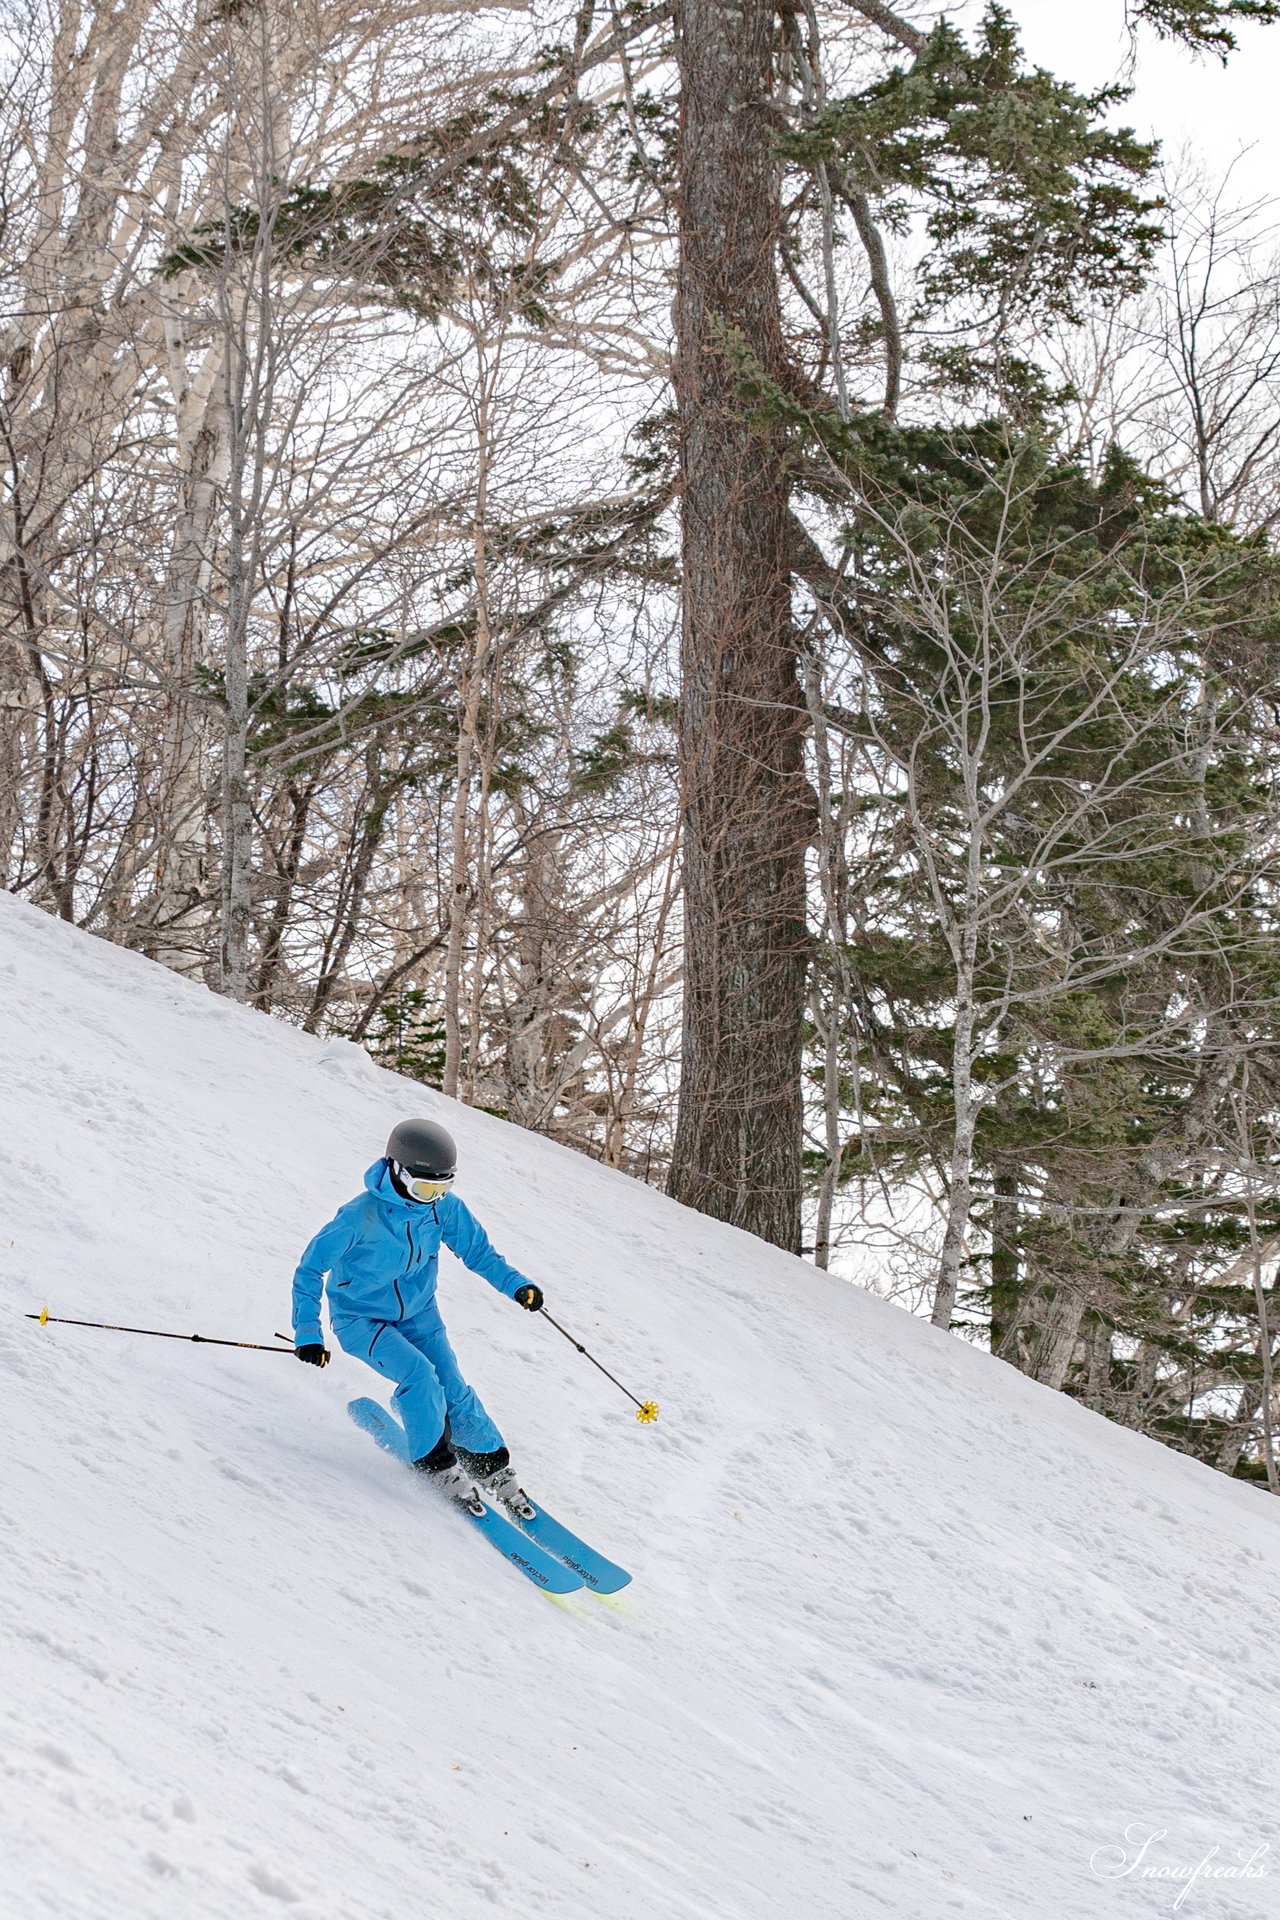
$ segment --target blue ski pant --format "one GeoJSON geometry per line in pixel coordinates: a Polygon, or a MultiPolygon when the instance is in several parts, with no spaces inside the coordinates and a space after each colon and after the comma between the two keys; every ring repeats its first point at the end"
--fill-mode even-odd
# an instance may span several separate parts
{"type": "Polygon", "coordinates": [[[463,1378],[437,1308],[433,1306],[399,1322],[332,1317],[334,1334],[344,1351],[364,1361],[397,1385],[392,1401],[405,1429],[413,1460],[429,1455],[444,1434],[447,1420],[452,1441],[470,1451],[484,1454],[503,1447],[502,1436],[476,1394],[463,1378]]]}

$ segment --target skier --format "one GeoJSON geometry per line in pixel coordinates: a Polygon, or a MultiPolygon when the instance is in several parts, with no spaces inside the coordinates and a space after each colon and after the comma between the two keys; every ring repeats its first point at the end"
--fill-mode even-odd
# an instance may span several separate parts
{"type": "Polygon", "coordinates": [[[524,1519],[534,1515],[499,1430],[460,1372],[436,1300],[439,1249],[442,1241],[470,1268],[530,1312],[542,1309],[543,1291],[503,1259],[464,1203],[452,1191],[456,1170],[456,1145],[444,1127],[427,1120],[406,1120],[392,1129],[384,1156],[365,1174],[365,1192],[342,1207],[307,1247],[293,1279],[293,1323],[296,1357],[309,1365],[324,1366],[329,1359],[320,1323],[320,1300],[326,1275],[331,1326],[342,1349],[397,1383],[393,1399],[406,1432],[414,1464],[447,1494],[479,1513],[485,1511],[476,1481],[524,1519]]]}

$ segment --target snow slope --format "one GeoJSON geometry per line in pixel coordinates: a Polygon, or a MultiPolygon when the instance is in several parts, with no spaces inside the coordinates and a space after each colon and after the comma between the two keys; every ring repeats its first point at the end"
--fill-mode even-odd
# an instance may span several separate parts
{"type": "MultiPolygon", "coordinates": [[[[299,1035],[0,895],[0,1637],[0,1912],[6,1920],[474,1920],[489,1913],[573,1920],[898,1920],[1169,1914],[1181,1885],[1121,1870],[1125,1835],[1160,1831],[1143,1864],[1224,1866],[1275,1841],[1276,1594],[1280,1587],[1280,1505],[1095,1417],[876,1299],[553,1145],[376,1070],[355,1047],[299,1035]],[[341,1354],[323,1375],[282,1358],[33,1324],[28,1308],[258,1340],[287,1329],[291,1266],[308,1234],[357,1188],[393,1120],[415,1111],[445,1116],[464,1147],[464,1192],[509,1257],[546,1284],[549,1306],[663,1414],[650,1429],[559,1337],[450,1262],[441,1288],[456,1348],[546,1503],[635,1570],[635,1584],[612,1605],[585,1594],[557,1604],[532,1589],[348,1422],[344,1401],[382,1383],[341,1354]]],[[[1235,1880],[1198,1878],[1178,1912],[1243,1920],[1278,1911],[1280,1866],[1273,1851],[1235,1880]]]]}

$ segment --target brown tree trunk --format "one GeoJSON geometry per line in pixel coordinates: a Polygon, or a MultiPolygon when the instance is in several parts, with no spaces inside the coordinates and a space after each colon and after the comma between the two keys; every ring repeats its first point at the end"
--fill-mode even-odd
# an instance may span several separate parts
{"type": "Polygon", "coordinates": [[[802,770],[804,713],[791,620],[787,478],[767,429],[748,419],[732,350],[739,341],[771,375],[784,371],[776,256],[780,214],[769,100],[774,12],[767,0],[683,0],[679,44],[682,96],[680,140],[680,257],[676,309],[676,395],[680,420],[683,503],[682,777],[685,938],[684,1021],[681,1093],[670,1190],[679,1199],[794,1251],[800,1244],[801,1150],[801,1045],[806,966],[804,859],[812,828],[812,800],[802,770]]]}
{"type": "MultiPolygon", "coordinates": [[[[1005,1170],[996,1174],[993,1184],[991,1272],[990,1351],[999,1355],[1004,1338],[1017,1321],[1021,1290],[1020,1260],[1017,1243],[1018,1225],[1018,1179],[1016,1173],[1005,1170]]],[[[1013,1353],[1001,1356],[1013,1360],[1013,1353]]]]}

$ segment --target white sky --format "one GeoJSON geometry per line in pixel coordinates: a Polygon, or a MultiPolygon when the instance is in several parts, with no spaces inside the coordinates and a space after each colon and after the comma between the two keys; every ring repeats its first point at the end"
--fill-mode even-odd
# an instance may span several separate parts
{"type": "MultiPolygon", "coordinates": [[[[1236,161],[1232,179],[1239,199],[1280,198],[1280,25],[1271,28],[1243,25],[1236,29],[1239,47],[1225,68],[1215,59],[1199,59],[1143,30],[1138,37],[1134,97],[1117,117],[1144,137],[1158,136],[1170,157],[1188,144],[1219,174],[1236,161]]],[[[1011,0],[1011,11],[1018,22],[1029,59],[1080,86],[1095,87],[1128,75],[1131,43],[1125,30],[1123,0],[1011,0]]],[[[977,9],[963,9],[969,19],[977,9]]]]}

